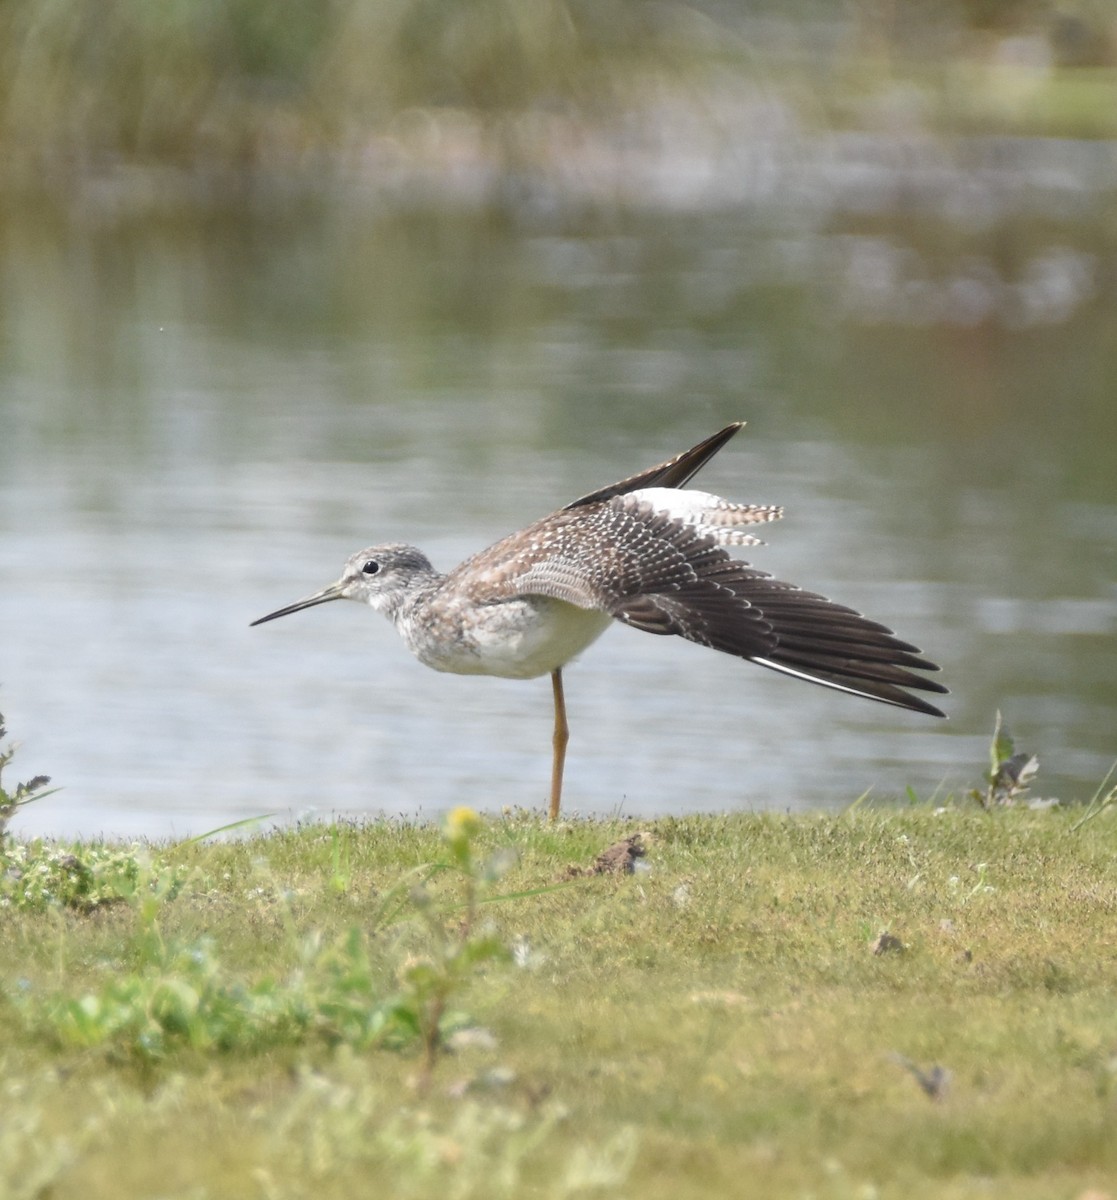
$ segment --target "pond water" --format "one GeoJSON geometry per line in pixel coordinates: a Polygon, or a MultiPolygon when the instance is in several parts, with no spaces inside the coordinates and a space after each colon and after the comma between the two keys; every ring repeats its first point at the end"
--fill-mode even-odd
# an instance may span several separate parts
{"type": "Polygon", "coordinates": [[[331,195],[190,208],[7,209],[0,284],[0,707],[20,748],[6,782],[46,772],[61,790],[17,816],[16,832],[109,837],[192,835],[245,817],[434,816],[451,806],[544,808],[550,761],[551,700],[548,682],[441,676],[413,662],[385,620],[355,605],[331,605],[252,630],[249,621],[332,582],[349,552],[381,539],[414,541],[442,568],[572,498],[663,459],[737,418],[749,426],[703,473],[701,486],[735,499],[785,504],[788,514],[749,557],[768,571],[867,611],[942,663],[950,721],[939,722],[810,687],[682,642],[615,628],[566,673],[571,731],[565,810],[642,815],[718,810],[838,808],[860,796],[943,795],[977,784],[997,709],[1041,763],[1038,794],[1087,799],[1117,755],[1117,432],[1114,258],[1102,232],[1110,192],[1064,212],[988,213],[972,228],[949,212],[882,214],[857,203],[513,212],[415,210],[331,195]]]}

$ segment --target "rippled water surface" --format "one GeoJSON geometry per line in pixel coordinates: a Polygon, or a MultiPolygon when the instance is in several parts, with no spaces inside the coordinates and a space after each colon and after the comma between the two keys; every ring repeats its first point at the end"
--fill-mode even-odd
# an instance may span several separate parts
{"type": "Polygon", "coordinates": [[[1040,794],[1088,798],[1117,754],[1117,428],[1114,260],[1085,215],[999,214],[995,233],[961,229],[940,211],[895,220],[808,204],[619,216],[414,214],[320,199],[227,214],[6,213],[0,318],[0,706],[21,746],[13,777],[45,771],[62,790],[18,816],[20,831],[110,836],[192,834],[253,814],[435,814],[452,805],[543,807],[550,761],[550,685],[435,674],[412,661],[385,620],[352,604],[322,607],[252,630],[249,621],[333,581],[347,553],[376,540],[415,541],[442,568],[578,495],[661,460],[738,417],[750,425],[703,473],[702,486],[733,498],[786,505],[754,562],[885,620],[943,665],[950,722],[938,722],[806,686],[685,643],[615,627],[566,673],[571,732],[565,800],[569,812],[655,814],[700,810],[838,808],[861,795],[944,794],[976,783],[997,708],[1041,761],[1040,794]]]}

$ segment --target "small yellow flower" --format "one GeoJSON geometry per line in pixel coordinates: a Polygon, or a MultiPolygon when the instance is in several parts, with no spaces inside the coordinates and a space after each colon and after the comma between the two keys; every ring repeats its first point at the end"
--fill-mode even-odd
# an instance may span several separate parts
{"type": "Polygon", "coordinates": [[[482,825],[481,817],[471,808],[467,806],[457,806],[446,815],[444,826],[444,834],[450,842],[467,841],[480,832],[482,825]]]}

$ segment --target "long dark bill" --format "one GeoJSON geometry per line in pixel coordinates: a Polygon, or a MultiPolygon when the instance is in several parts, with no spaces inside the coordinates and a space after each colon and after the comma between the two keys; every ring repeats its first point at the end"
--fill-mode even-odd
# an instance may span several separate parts
{"type": "Polygon", "coordinates": [[[250,623],[250,628],[283,616],[317,605],[344,598],[340,583],[336,583],[311,596],[275,611],[250,623]]]}

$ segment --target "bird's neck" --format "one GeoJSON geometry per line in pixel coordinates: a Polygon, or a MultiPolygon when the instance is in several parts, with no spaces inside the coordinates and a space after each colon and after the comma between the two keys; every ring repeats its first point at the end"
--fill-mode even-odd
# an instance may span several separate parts
{"type": "Polygon", "coordinates": [[[379,607],[405,636],[405,629],[423,620],[422,614],[440,588],[445,576],[432,567],[413,571],[394,589],[383,597],[379,607]]]}

